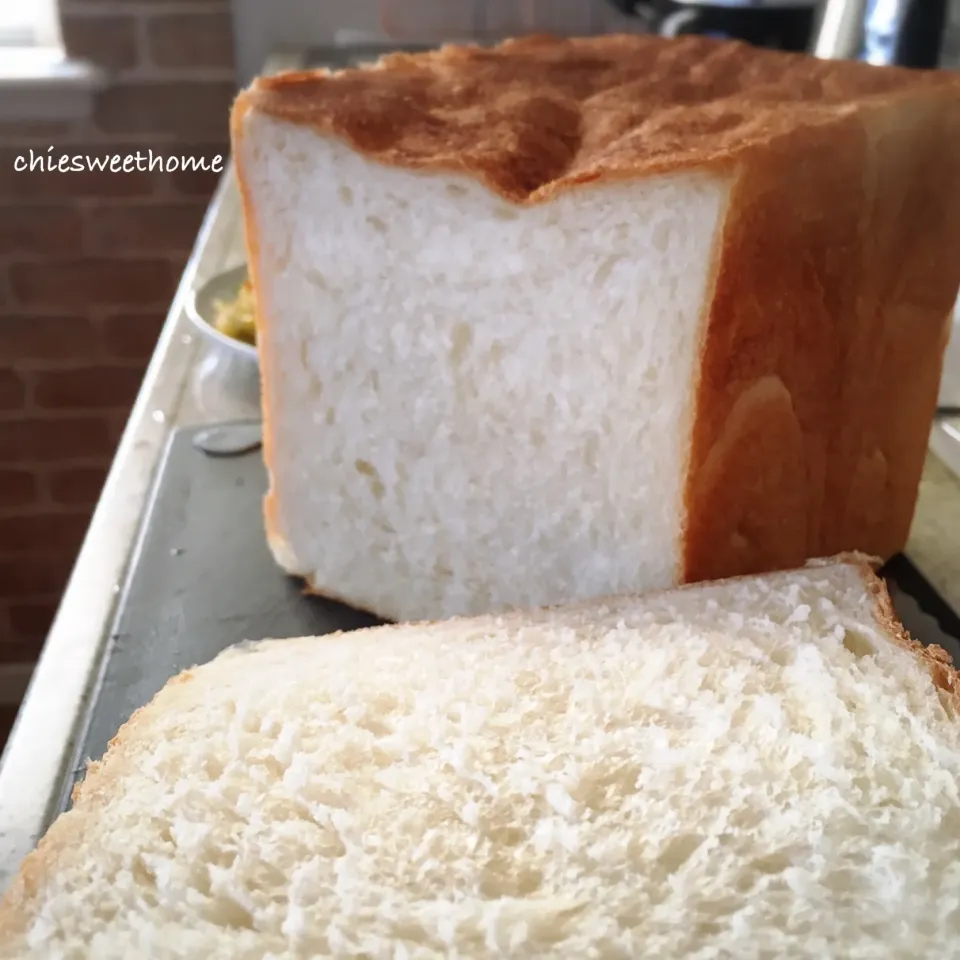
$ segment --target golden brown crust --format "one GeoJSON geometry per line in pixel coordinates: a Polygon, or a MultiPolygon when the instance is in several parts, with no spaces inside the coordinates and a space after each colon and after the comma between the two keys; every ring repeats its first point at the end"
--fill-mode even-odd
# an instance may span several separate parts
{"type": "Polygon", "coordinates": [[[908,536],[935,405],[949,320],[960,279],[960,107],[955,87],[924,90],[904,100],[869,104],[824,127],[795,130],[744,162],[732,194],[721,240],[720,263],[705,331],[687,482],[684,579],[695,580],[789,568],[809,558],[857,548],[886,560],[904,548],[908,536]]]}
{"type": "Polygon", "coordinates": [[[0,899],[0,956],[13,956],[3,950],[24,936],[35,915],[41,891],[48,876],[83,857],[88,834],[94,833],[105,808],[118,794],[117,788],[126,773],[135,768],[138,750],[152,748],[148,737],[138,742],[138,733],[149,733],[150,719],[155,712],[164,710],[171,700],[176,698],[175,687],[194,678],[193,671],[186,670],[171,679],[149,703],[135,711],[109,742],[102,760],[89,762],[83,779],[74,786],[72,793],[73,807],[56,818],[33,852],[26,857],[8,889],[0,899]]]}
{"type": "MultiPolygon", "coordinates": [[[[277,508],[271,466],[273,462],[274,431],[271,427],[272,417],[272,405],[264,371],[271,366],[272,338],[264,334],[269,324],[267,309],[260,309],[256,315],[260,384],[260,400],[262,424],[262,454],[268,477],[268,490],[264,499],[264,521],[267,540],[271,545],[283,542],[276,516],[277,508]]],[[[244,175],[242,151],[235,149],[233,158],[241,202],[249,278],[254,291],[261,290],[260,272],[259,233],[256,216],[256,208],[253,203],[247,179],[244,175]]],[[[231,136],[235,145],[239,145],[243,135],[243,111],[235,108],[231,114],[231,136]]]]}
{"type": "Polygon", "coordinates": [[[960,718],[960,673],[949,652],[937,645],[925,645],[913,638],[906,629],[895,609],[886,580],[876,573],[881,564],[879,558],[856,552],[846,552],[830,557],[809,561],[806,566],[826,567],[836,564],[846,564],[856,568],[868,592],[873,599],[875,616],[881,628],[894,645],[912,653],[928,671],[934,684],[943,695],[941,701],[949,705],[951,719],[960,718]]]}
{"type": "Polygon", "coordinates": [[[867,588],[874,598],[876,616],[882,628],[896,645],[912,653],[928,671],[934,684],[941,693],[941,699],[953,720],[960,717],[960,675],[948,651],[937,645],[926,646],[911,637],[896,613],[886,582],[875,574],[868,565],[862,568],[862,575],[867,588]]]}
{"type": "Polygon", "coordinates": [[[242,133],[242,119],[250,109],[341,138],[356,150],[380,162],[415,169],[464,173],[515,203],[540,203],[571,187],[600,180],[645,176],[695,166],[730,167],[747,155],[803,127],[839,123],[865,99],[896,100],[917,89],[957,84],[944,73],[878,69],[857,62],[827,61],[694,36],[670,40],[640,34],[586,38],[526,37],[488,49],[450,46],[433,53],[387,55],[375,68],[290,73],[256,80],[234,106],[234,137],[242,133]]]}

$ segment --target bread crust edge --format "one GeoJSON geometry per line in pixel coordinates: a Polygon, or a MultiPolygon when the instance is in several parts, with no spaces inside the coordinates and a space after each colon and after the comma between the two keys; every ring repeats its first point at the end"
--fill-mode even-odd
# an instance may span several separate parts
{"type": "Polygon", "coordinates": [[[751,155],[733,189],[704,342],[687,473],[683,581],[696,581],[796,567],[809,558],[855,549],[889,559],[905,547],[916,504],[960,272],[960,193],[944,187],[960,182],[960,109],[951,92],[927,89],[897,102],[873,102],[826,128],[809,128],[751,155]]]}

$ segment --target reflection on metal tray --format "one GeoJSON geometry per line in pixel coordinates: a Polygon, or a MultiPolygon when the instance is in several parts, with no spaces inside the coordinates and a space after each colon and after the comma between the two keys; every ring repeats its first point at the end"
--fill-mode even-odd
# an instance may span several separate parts
{"type": "MultiPolygon", "coordinates": [[[[165,455],[110,636],[110,643],[62,795],[63,808],[88,758],[99,758],[120,726],[181,670],[210,660],[227,647],[240,641],[317,635],[375,624],[374,618],[331,601],[305,596],[297,583],[281,574],[265,546],[260,516],[265,475],[259,451],[248,444],[238,456],[209,456],[200,451],[196,442],[204,427],[175,430],[165,455]]],[[[887,569],[897,610],[912,634],[924,642],[941,644],[960,664],[960,621],[905,557],[897,557],[887,569]]]]}

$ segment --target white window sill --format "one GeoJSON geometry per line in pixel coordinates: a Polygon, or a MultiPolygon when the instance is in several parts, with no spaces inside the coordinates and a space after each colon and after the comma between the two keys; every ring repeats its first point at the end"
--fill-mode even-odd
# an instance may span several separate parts
{"type": "Polygon", "coordinates": [[[86,62],[67,58],[59,47],[0,47],[0,121],[59,121],[79,118],[90,114],[94,94],[103,87],[105,79],[104,71],[86,62]]]}

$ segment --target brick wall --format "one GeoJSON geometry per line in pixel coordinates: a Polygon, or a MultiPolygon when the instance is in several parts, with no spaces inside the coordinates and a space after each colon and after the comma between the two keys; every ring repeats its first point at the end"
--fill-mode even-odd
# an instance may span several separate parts
{"type": "Polygon", "coordinates": [[[229,2],[217,0],[61,0],[63,36],[69,52],[102,65],[110,77],[89,118],[69,123],[0,123],[0,665],[35,662],[157,336],[217,177],[210,173],[14,172],[14,158],[32,148],[62,153],[99,155],[136,150],[213,157],[227,152],[227,113],[235,91],[229,2]]]}

